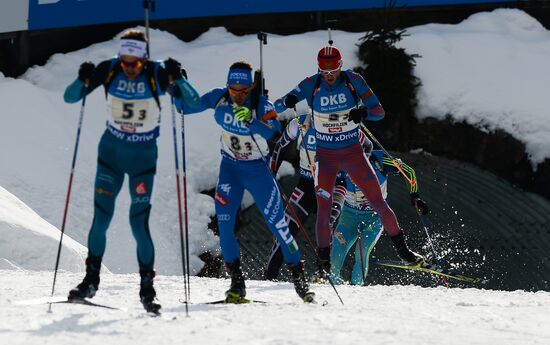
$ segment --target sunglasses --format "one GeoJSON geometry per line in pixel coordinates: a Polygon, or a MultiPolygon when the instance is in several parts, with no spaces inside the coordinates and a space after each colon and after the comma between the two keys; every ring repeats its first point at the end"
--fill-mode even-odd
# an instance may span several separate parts
{"type": "Polygon", "coordinates": [[[121,63],[122,68],[129,68],[138,69],[143,66],[143,62],[139,59],[132,62],[128,62],[123,60],[120,60],[120,65],[121,63]]]}
{"type": "Polygon", "coordinates": [[[239,96],[237,95],[247,96],[250,92],[252,88],[248,88],[240,90],[235,89],[231,87],[228,87],[228,89],[229,93],[233,96],[239,96]]]}
{"type": "Polygon", "coordinates": [[[319,73],[326,76],[329,75],[334,75],[338,73],[339,71],[340,73],[341,68],[336,68],[338,69],[330,70],[319,70],[319,73]]]}

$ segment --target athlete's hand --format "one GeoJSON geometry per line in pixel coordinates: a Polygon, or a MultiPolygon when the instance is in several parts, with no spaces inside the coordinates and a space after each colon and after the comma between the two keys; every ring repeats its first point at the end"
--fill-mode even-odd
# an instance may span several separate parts
{"type": "Polygon", "coordinates": [[[175,80],[182,78],[181,65],[179,62],[171,58],[168,58],[168,59],[164,61],[164,64],[166,72],[175,80]]]}
{"type": "Polygon", "coordinates": [[[234,110],[235,118],[245,123],[245,124],[249,124],[250,123],[252,119],[252,115],[250,109],[246,107],[235,107],[234,110]]]}
{"type": "Polygon", "coordinates": [[[298,97],[293,94],[289,94],[285,97],[284,102],[284,103],[287,108],[294,108],[295,106],[298,102],[298,97]]]}
{"type": "Polygon", "coordinates": [[[89,81],[89,80],[92,76],[95,70],[95,65],[91,62],[85,62],[80,65],[80,67],[78,73],[78,79],[85,83],[89,81]]]}
{"type": "Polygon", "coordinates": [[[420,212],[424,215],[427,215],[429,212],[429,208],[426,202],[425,202],[420,198],[419,194],[415,192],[410,194],[411,200],[411,204],[420,212]]]}
{"type": "Polygon", "coordinates": [[[360,123],[362,119],[367,117],[367,112],[366,108],[362,108],[356,109],[358,108],[354,108],[350,110],[349,115],[349,119],[351,119],[354,123],[358,124],[360,123]]]}

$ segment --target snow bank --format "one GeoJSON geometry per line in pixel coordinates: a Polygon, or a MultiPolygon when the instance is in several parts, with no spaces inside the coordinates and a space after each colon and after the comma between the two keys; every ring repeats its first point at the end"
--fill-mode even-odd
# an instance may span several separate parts
{"type": "Polygon", "coordinates": [[[489,131],[500,129],[526,144],[526,149],[534,166],[550,156],[550,108],[544,103],[548,93],[548,80],[550,73],[550,33],[537,21],[523,11],[512,9],[498,9],[494,11],[475,14],[457,25],[431,24],[407,29],[409,35],[400,43],[409,53],[420,54],[415,72],[422,82],[417,115],[421,118],[431,117],[440,118],[450,116],[457,121],[463,121],[489,131]]]}
{"type": "MultiPolygon", "coordinates": [[[[0,186],[0,269],[31,270],[46,270],[50,271],[54,270],[60,235],[60,231],[42,218],[17,198],[0,186]]],[[[79,244],[68,236],[64,236],[62,252],[59,269],[75,272],[85,271],[84,261],[87,254],[87,248],[79,244]]]]}

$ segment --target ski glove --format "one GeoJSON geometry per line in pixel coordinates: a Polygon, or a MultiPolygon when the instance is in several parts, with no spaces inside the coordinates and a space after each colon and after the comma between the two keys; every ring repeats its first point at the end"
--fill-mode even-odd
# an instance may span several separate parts
{"type": "Polygon", "coordinates": [[[427,215],[429,212],[429,208],[426,202],[425,202],[420,198],[419,194],[415,192],[410,194],[411,202],[412,206],[414,207],[420,212],[424,215],[427,215]]]}
{"type": "Polygon", "coordinates": [[[349,115],[349,119],[353,121],[354,123],[358,124],[360,123],[362,119],[367,117],[367,112],[366,108],[362,108],[356,109],[358,108],[354,108],[350,110],[349,115]]]}
{"type": "Polygon", "coordinates": [[[249,124],[252,120],[252,114],[249,108],[245,107],[235,107],[234,110],[235,118],[245,123],[245,124],[249,124]]]}
{"type": "Polygon", "coordinates": [[[166,72],[175,80],[182,78],[181,67],[182,69],[181,64],[177,61],[171,58],[168,58],[168,59],[164,61],[164,64],[166,72]]]}
{"type": "Polygon", "coordinates": [[[91,78],[93,74],[95,69],[95,65],[91,62],[85,62],[80,65],[80,67],[78,73],[78,79],[82,81],[83,82],[85,82],[91,78]]]}
{"type": "Polygon", "coordinates": [[[285,97],[284,102],[284,103],[287,108],[294,108],[295,106],[298,102],[298,97],[293,94],[289,94],[285,97]]]}

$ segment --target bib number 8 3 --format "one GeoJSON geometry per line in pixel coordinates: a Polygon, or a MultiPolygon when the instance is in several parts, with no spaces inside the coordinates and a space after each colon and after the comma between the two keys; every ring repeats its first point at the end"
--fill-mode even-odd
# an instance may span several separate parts
{"type": "MultiPolygon", "coordinates": [[[[238,137],[234,136],[232,136],[230,137],[231,145],[232,149],[236,151],[241,151],[242,149],[241,141],[240,141],[238,137]]],[[[252,146],[250,142],[247,141],[243,143],[247,151],[252,151],[252,146]]]]}

